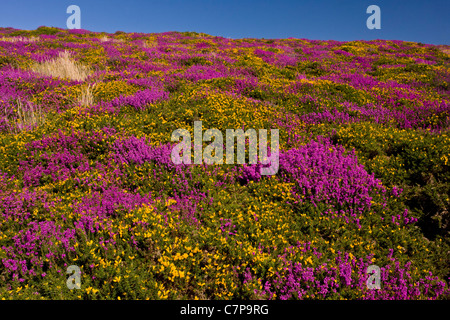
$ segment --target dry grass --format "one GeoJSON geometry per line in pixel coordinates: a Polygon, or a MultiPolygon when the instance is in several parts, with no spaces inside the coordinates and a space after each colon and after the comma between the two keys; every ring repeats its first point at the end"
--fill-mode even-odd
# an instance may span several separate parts
{"type": "Polygon", "coordinates": [[[88,86],[83,88],[81,94],[78,98],[78,103],[82,106],[90,106],[94,104],[94,100],[93,89],[95,85],[96,84],[92,85],[88,85],[88,86]]]}
{"type": "Polygon", "coordinates": [[[146,40],[142,42],[142,46],[145,48],[153,48],[157,46],[157,42],[152,40],[146,40]]]}
{"type": "Polygon", "coordinates": [[[15,42],[34,42],[39,41],[39,37],[34,36],[28,37],[22,37],[18,36],[20,37],[2,37],[1,36],[0,41],[15,42]]]}
{"type": "Polygon", "coordinates": [[[16,101],[17,108],[16,113],[17,111],[17,119],[14,121],[7,119],[9,125],[10,131],[14,133],[18,133],[24,131],[24,130],[33,128],[38,126],[45,122],[46,117],[42,110],[40,106],[36,106],[29,102],[24,103],[22,100],[18,99],[16,101]],[[15,122],[15,125],[11,125],[11,122],[15,122]]]}
{"type": "Polygon", "coordinates": [[[91,69],[73,60],[69,52],[65,51],[60,53],[59,57],[55,59],[42,62],[43,63],[35,63],[31,68],[32,71],[43,75],[60,78],[80,81],[84,81],[91,73],[91,69]]]}
{"type": "Polygon", "coordinates": [[[438,48],[444,53],[448,55],[450,55],[450,46],[448,45],[438,45],[438,48]]]}
{"type": "Polygon", "coordinates": [[[116,39],[112,37],[111,38],[105,35],[103,36],[99,38],[98,38],[100,42],[107,42],[118,43],[122,43],[125,41],[122,39],[116,39]]]}

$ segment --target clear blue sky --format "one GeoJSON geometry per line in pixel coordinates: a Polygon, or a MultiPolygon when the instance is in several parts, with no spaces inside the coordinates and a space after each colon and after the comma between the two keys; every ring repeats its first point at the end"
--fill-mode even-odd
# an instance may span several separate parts
{"type": "Polygon", "coordinates": [[[140,32],[193,31],[231,38],[286,38],[291,37],[324,40],[332,39],[342,41],[352,40],[391,39],[437,44],[450,44],[450,0],[306,0],[157,0],[105,0],[101,1],[85,0],[2,0],[0,7],[0,26],[22,29],[34,29],[42,25],[66,28],[67,13],[66,8],[73,3],[81,8],[81,28],[96,31],[114,32],[119,30],[127,32],[140,32]],[[381,8],[381,30],[368,30],[365,22],[369,16],[366,12],[367,6],[374,4],[381,8]]]}

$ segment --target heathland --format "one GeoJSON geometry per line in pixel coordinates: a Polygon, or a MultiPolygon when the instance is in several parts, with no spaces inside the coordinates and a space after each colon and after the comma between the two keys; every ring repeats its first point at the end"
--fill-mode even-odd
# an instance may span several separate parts
{"type": "Polygon", "coordinates": [[[444,299],[449,298],[450,119],[450,58],[443,48],[419,43],[380,40],[343,42],[299,39],[231,39],[190,32],[171,32],[155,34],[117,32],[113,34],[42,27],[29,31],[0,27],[0,298],[25,299],[444,299]],[[274,175],[260,176],[261,164],[174,164],[171,159],[171,132],[182,127],[192,132],[194,121],[202,121],[203,129],[279,130],[279,171],[274,175]],[[68,289],[66,269],[73,264],[81,269],[81,289],[68,289]],[[367,267],[377,265],[381,272],[381,289],[367,288],[367,267]]]}

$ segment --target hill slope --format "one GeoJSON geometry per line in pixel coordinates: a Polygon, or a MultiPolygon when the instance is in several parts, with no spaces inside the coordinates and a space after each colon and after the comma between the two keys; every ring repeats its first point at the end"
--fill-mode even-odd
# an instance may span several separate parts
{"type": "Polygon", "coordinates": [[[300,39],[249,39],[235,40],[195,33],[130,34],[119,32],[112,34],[44,27],[31,31],[0,27],[0,297],[19,299],[69,299],[78,298],[123,299],[195,298],[206,299],[251,298],[274,299],[440,299],[449,297],[449,247],[450,141],[449,56],[436,46],[398,41],[325,42],[300,39]],[[279,169],[276,175],[260,176],[260,164],[176,165],[171,161],[171,133],[180,127],[193,132],[194,121],[202,121],[203,130],[216,128],[225,134],[226,129],[279,129],[280,141],[279,169]],[[81,290],[66,289],[66,268],[74,264],[82,269],[81,290]],[[372,264],[381,268],[381,290],[368,290],[366,270],[372,264]]]}

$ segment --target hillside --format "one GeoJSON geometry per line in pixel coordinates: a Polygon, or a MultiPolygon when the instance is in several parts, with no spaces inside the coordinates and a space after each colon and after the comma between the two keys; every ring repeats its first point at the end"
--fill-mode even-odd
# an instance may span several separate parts
{"type": "Polygon", "coordinates": [[[344,42],[297,39],[231,39],[190,32],[172,32],[151,34],[117,32],[113,34],[43,27],[29,31],[0,27],[0,299],[445,299],[449,297],[450,118],[450,55],[437,46],[409,42],[380,40],[344,42]],[[193,135],[194,123],[201,121],[203,131],[215,128],[225,135],[227,129],[279,129],[279,168],[275,175],[260,175],[261,164],[215,164],[174,164],[171,157],[173,131],[186,128],[193,135]],[[66,269],[72,264],[82,269],[81,290],[68,290],[66,269]],[[367,288],[367,267],[373,265],[381,267],[381,289],[367,288]]]}

